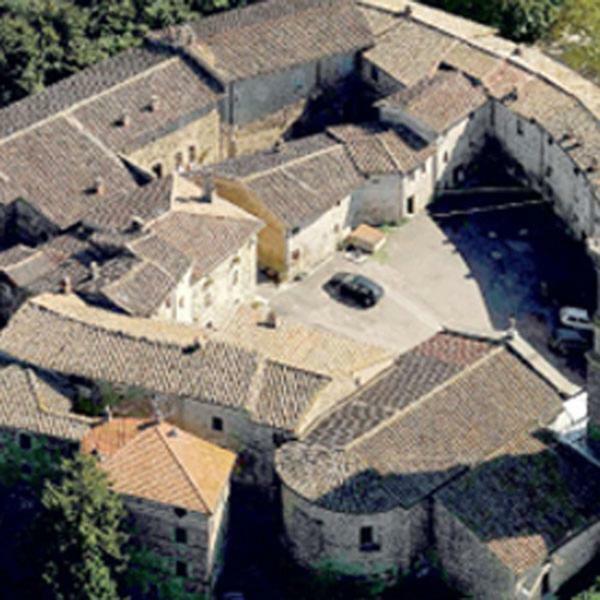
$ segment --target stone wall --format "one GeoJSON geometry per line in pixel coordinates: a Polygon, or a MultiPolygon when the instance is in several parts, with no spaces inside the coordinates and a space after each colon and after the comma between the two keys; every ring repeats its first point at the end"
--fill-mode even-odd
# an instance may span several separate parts
{"type": "Polygon", "coordinates": [[[382,578],[392,581],[401,572],[408,571],[418,552],[423,548],[427,511],[419,505],[407,511],[400,507],[386,512],[367,514],[340,513],[324,509],[299,496],[286,485],[281,484],[283,519],[286,536],[293,556],[300,564],[312,568],[318,568],[328,565],[342,574],[382,578]],[[360,537],[362,527],[372,527],[374,544],[361,548],[360,537]]]}
{"type": "Polygon", "coordinates": [[[194,323],[193,301],[192,303],[193,294],[191,283],[191,269],[190,269],[165,300],[155,313],[154,317],[159,319],[188,324],[194,323]]]}
{"type": "Polygon", "coordinates": [[[481,600],[506,600],[513,597],[515,586],[515,576],[494,557],[483,543],[464,524],[445,508],[439,500],[435,500],[433,514],[433,534],[435,542],[435,548],[442,567],[452,585],[469,596],[481,600]]]}
{"type": "Polygon", "coordinates": [[[139,544],[167,561],[174,575],[176,574],[176,563],[181,562],[187,565],[186,589],[198,593],[205,593],[210,586],[211,572],[208,559],[211,552],[209,540],[209,520],[207,515],[197,512],[184,510],[181,517],[176,512],[176,507],[136,497],[124,496],[124,503],[133,516],[134,537],[139,544]],[[179,528],[184,530],[188,541],[184,543],[176,541],[176,530],[179,528]]]}
{"type": "Polygon", "coordinates": [[[142,147],[127,153],[127,159],[150,173],[160,165],[163,177],[176,170],[179,154],[181,158],[180,168],[184,169],[189,166],[191,162],[195,165],[214,163],[220,161],[220,119],[218,111],[216,108],[194,121],[159,138],[149,141],[142,147]]]}
{"type": "Polygon", "coordinates": [[[354,191],[352,195],[352,206],[351,210],[353,227],[363,223],[371,225],[379,225],[389,223],[395,223],[400,220],[402,212],[402,179],[400,173],[390,175],[374,175],[369,178],[362,187],[354,191]]]}
{"type": "Polygon", "coordinates": [[[297,233],[288,237],[287,244],[287,267],[285,276],[290,279],[301,273],[309,273],[322,263],[333,256],[338,246],[351,230],[350,196],[348,196],[319,217],[312,223],[303,228],[297,233]]]}
{"type": "Polygon", "coordinates": [[[401,178],[401,207],[400,218],[406,218],[423,211],[432,200],[434,195],[435,187],[435,157],[433,156],[425,161],[422,166],[418,167],[401,178]]]}

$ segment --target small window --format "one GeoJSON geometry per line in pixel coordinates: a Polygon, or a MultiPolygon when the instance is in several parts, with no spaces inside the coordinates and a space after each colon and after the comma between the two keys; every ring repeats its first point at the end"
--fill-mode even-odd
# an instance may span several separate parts
{"type": "Polygon", "coordinates": [[[427,163],[424,163],[421,167],[421,171],[422,173],[426,173],[427,171],[427,163]]]}
{"type": "Polygon", "coordinates": [[[21,433],[19,436],[19,445],[21,449],[26,450],[30,450],[32,445],[32,443],[31,436],[27,434],[21,433]]]}
{"type": "Polygon", "coordinates": [[[336,234],[340,232],[340,226],[339,224],[335,224],[333,230],[335,234],[336,232],[336,234]]]}
{"type": "Polygon", "coordinates": [[[297,234],[300,232],[300,227],[296,226],[291,231],[292,235],[296,235],[297,234]]]}
{"type": "Polygon", "coordinates": [[[409,174],[409,179],[410,181],[414,181],[415,179],[415,173],[414,171],[409,174]]]}
{"type": "Polygon", "coordinates": [[[167,297],[166,301],[165,299],[165,304],[166,308],[171,308],[172,304],[171,298],[169,297],[167,297]]]}
{"type": "Polygon", "coordinates": [[[291,257],[293,261],[298,261],[300,258],[300,251],[301,250],[297,249],[292,252],[291,257]]]}
{"type": "Polygon", "coordinates": [[[553,168],[551,166],[547,166],[545,174],[546,174],[546,177],[551,177],[553,173],[553,168]]]}
{"type": "Polygon", "coordinates": [[[379,80],[379,72],[378,68],[374,65],[371,65],[370,74],[371,78],[373,81],[378,82],[379,80]]]}
{"type": "Polygon", "coordinates": [[[222,418],[218,417],[213,417],[212,420],[212,429],[215,431],[223,431],[223,422],[222,418]]]}
{"type": "Polygon", "coordinates": [[[204,300],[204,304],[206,308],[210,307],[212,304],[212,297],[210,293],[207,293],[205,296],[204,300]]]}
{"type": "Polygon", "coordinates": [[[195,163],[196,161],[197,156],[196,152],[196,148],[194,145],[190,145],[188,150],[188,154],[189,162],[191,163],[195,163]]]}
{"type": "Polygon", "coordinates": [[[373,538],[373,528],[370,526],[360,527],[360,544],[361,548],[367,547],[372,545],[374,541],[373,538]]]}
{"type": "Polygon", "coordinates": [[[407,214],[412,215],[414,215],[415,211],[415,198],[414,196],[410,196],[407,200],[407,214]]]}
{"type": "Polygon", "coordinates": [[[579,167],[575,167],[574,169],[574,173],[576,176],[580,174],[581,172],[580,168],[579,167]]]}
{"type": "Polygon", "coordinates": [[[182,166],[183,164],[183,153],[178,151],[175,155],[175,166],[178,171],[182,166]]]}
{"type": "Polygon", "coordinates": [[[239,278],[239,271],[235,270],[232,277],[232,285],[235,286],[238,284],[239,278]]]}
{"type": "Polygon", "coordinates": [[[549,136],[548,139],[548,145],[553,145],[554,143],[554,138],[551,136],[549,136]]]}
{"type": "Polygon", "coordinates": [[[469,114],[469,120],[473,120],[475,116],[475,114],[476,113],[472,112],[470,113],[469,114]]]}
{"type": "Polygon", "coordinates": [[[449,155],[448,152],[444,152],[443,159],[444,163],[448,163],[449,159],[449,155]]]}
{"type": "Polygon", "coordinates": [[[186,563],[181,561],[176,561],[176,576],[178,577],[187,578],[188,576],[188,567],[186,563]]]}
{"type": "Polygon", "coordinates": [[[517,134],[519,135],[523,135],[524,132],[523,125],[522,121],[518,120],[517,121],[516,126],[517,134]]]}
{"type": "Polygon", "coordinates": [[[161,163],[157,163],[152,167],[152,171],[157,178],[162,178],[163,174],[163,167],[161,163]]]}
{"type": "Polygon", "coordinates": [[[179,527],[178,526],[175,530],[175,539],[177,543],[183,544],[187,544],[187,530],[183,528],[179,527]]]}
{"type": "Polygon", "coordinates": [[[174,508],[174,513],[178,518],[182,518],[187,515],[187,510],[183,508],[177,507],[174,508]]]}
{"type": "Polygon", "coordinates": [[[178,304],[179,308],[184,308],[185,304],[185,298],[183,297],[182,296],[179,300],[178,304]]]}

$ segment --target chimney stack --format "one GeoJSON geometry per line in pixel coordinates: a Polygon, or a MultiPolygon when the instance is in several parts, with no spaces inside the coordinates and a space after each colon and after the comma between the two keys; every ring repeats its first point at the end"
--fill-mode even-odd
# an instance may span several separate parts
{"type": "Polygon", "coordinates": [[[62,283],[62,292],[65,294],[71,294],[73,291],[72,282],[70,276],[67,275],[63,278],[62,283]]]}
{"type": "Polygon", "coordinates": [[[213,176],[210,174],[206,174],[203,178],[203,191],[202,198],[203,202],[212,202],[214,192],[215,188],[213,176]]]}
{"type": "Polygon", "coordinates": [[[100,277],[100,269],[98,264],[95,260],[90,263],[91,276],[93,281],[97,281],[100,277]]]}
{"type": "Polygon", "coordinates": [[[106,192],[106,186],[103,178],[101,177],[97,177],[94,182],[94,186],[93,190],[96,195],[103,196],[106,192]]]}
{"type": "Polygon", "coordinates": [[[160,99],[158,95],[154,94],[151,97],[149,105],[149,110],[152,112],[157,112],[160,108],[160,99]]]}
{"type": "Polygon", "coordinates": [[[119,119],[118,124],[120,126],[125,128],[130,126],[131,122],[131,117],[129,113],[130,112],[125,111],[119,119]]]}

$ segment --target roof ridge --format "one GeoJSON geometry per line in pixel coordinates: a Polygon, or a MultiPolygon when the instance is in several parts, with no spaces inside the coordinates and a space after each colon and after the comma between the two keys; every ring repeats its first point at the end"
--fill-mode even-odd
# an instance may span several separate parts
{"type": "Polygon", "coordinates": [[[336,138],[333,144],[323,149],[317,150],[303,156],[294,158],[284,163],[249,175],[245,177],[238,178],[234,176],[232,179],[238,179],[243,182],[249,182],[264,176],[290,167],[301,163],[312,158],[328,153],[343,146],[336,138]]]}
{"type": "MultiPolygon", "coordinates": [[[[88,103],[94,101],[143,77],[178,60],[180,56],[172,56],[172,57],[160,62],[137,74],[115,85],[110,87],[95,95],[87,97],[80,101],[70,105],[66,108],[60,111],[54,113],[27,126],[3,138],[0,138],[0,146],[6,143],[53,121],[71,116],[74,112],[88,103]]],[[[75,76],[79,73],[75,73],[71,76],[75,76]]]]}
{"type": "Polygon", "coordinates": [[[418,398],[407,406],[394,412],[391,416],[383,420],[366,432],[346,444],[345,449],[349,450],[356,447],[359,443],[371,437],[386,427],[396,419],[409,413],[422,404],[437,394],[464,377],[482,365],[489,361],[498,354],[506,350],[503,344],[495,348],[460,371],[447,379],[422,396],[418,398]]]}
{"type": "MultiPolygon", "coordinates": [[[[161,428],[161,423],[155,427],[155,429],[158,435],[185,476],[191,485],[207,513],[212,514],[212,510],[209,506],[202,493],[199,486],[197,484],[189,471],[170,444],[161,428]]],[[[174,431],[177,428],[173,425],[174,431]]]]}

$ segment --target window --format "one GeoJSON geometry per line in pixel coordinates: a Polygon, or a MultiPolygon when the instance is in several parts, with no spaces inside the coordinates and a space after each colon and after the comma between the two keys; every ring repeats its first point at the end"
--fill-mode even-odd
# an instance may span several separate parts
{"type": "Polygon", "coordinates": [[[379,73],[378,69],[375,65],[371,65],[370,72],[371,79],[376,82],[380,81],[379,80],[379,73]]]}
{"type": "Polygon", "coordinates": [[[297,249],[292,252],[291,257],[293,261],[298,261],[300,258],[300,251],[301,250],[297,249]]]}
{"type": "Polygon", "coordinates": [[[175,530],[175,539],[177,543],[183,544],[187,544],[187,530],[183,528],[179,527],[178,526],[175,530]]]}
{"type": "Polygon", "coordinates": [[[415,213],[415,198],[414,196],[410,196],[407,200],[407,214],[412,215],[415,213]]]}
{"type": "Polygon", "coordinates": [[[213,417],[212,420],[212,429],[215,431],[223,431],[223,422],[222,418],[218,417],[213,417]]]}
{"type": "Polygon", "coordinates": [[[576,176],[580,174],[581,173],[581,169],[580,171],[579,167],[575,167],[574,169],[574,173],[576,176]]]}
{"type": "Polygon", "coordinates": [[[165,304],[166,308],[171,308],[172,304],[171,298],[169,297],[165,300],[165,304]]]}
{"type": "Polygon", "coordinates": [[[518,136],[519,135],[523,135],[524,131],[523,129],[523,125],[522,121],[518,120],[517,119],[516,127],[518,136]]]}
{"type": "Polygon", "coordinates": [[[340,229],[340,225],[339,224],[335,224],[333,229],[334,233],[339,233],[340,229]]]}
{"type": "Polygon", "coordinates": [[[161,178],[163,175],[163,167],[161,163],[157,163],[152,167],[152,171],[157,178],[161,178]]]}
{"type": "Polygon", "coordinates": [[[207,293],[205,296],[204,300],[204,304],[206,308],[210,307],[212,304],[212,297],[210,293],[207,293]]]}
{"type": "Polygon", "coordinates": [[[421,166],[421,171],[422,173],[426,173],[427,171],[427,165],[426,163],[421,166]]]}
{"type": "Polygon", "coordinates": [[[409,174],[409,179],[410,181],[414,181],[415,179],[415,173],[414,171],[409,174]]]}
{"type": "Polygon", "coordinates": [[[553,168],[550,166],[549,165],[546,169],[546,177],[551,177],[553,173],[553,168]]]}
{"type": "Polygon", "coordinates": [[[363,552],[374,552],[380,550],[380,546],[375,542],[374,537],[373,527],[369,526],[365,526],[360,528],[360,550],[363,552]]]}
{"type": "Polygon", "coordinates": [[[191,164],[196,162],[196,156],[197,158],[196,151],[196,147],[192,145],[193,146],[189,146],[188,153],[188,157],[190,165],[191,164]]]}
{"type": "Polygon", "coordinates": [[[300,232],[300,227],[296,226],[291,231],[292,235],[296,235],[297,234],[300,232]]]}
{"type": "Polygon", "coordinates": [[[177,507],[175,507],[174,510],[175,515],[179,518],[182,518],[187,515],[187,510],[183,508],[177,507]]]}
{"type": "Polygon", "coordinates": [[[175,166],[177,170],[180,170],[183,164],[183,153],[178,151],[175,155],[175,166]]]}
{"type": "Polygon", "coordinates": [[[472,111],[469,115],[469,120],[473,120],[475,116],[475,113],[473,112],[472,111]]]}
{"type": "Polygon", "coordinates": [[[239,271],[235,270],[232,277],[232,285],[235,286],[238,284],[239,278],[239,271]]]}
{"type": "Polygon", "coordinates": [[[181,561],[177,561],[176,564],[176,576],[178,577],[187,578],[188,574],[188,567],[186,563],[181,561]]]}
{"type": "Polygon", "coordinates": [[[444,152],[443,159],[444,163],[448,163],[449,159],[449,155],[448,152],[444,152]]]}
{"type": "Polygon", "coordinates": [[[183,297],[181,297],[178,302],[179,308],[184,308],[185,304],[185,298],[183,297]]]}
{"type": "Polygon", "coordinates": [[[554,139],[551,135],[548,139],[548,143],[549,145],[553,145],[554,143],[554,139]]]}
{"type": "Polygon", "coordinates": [[[19,436],[19,445],[21,449],[26,450],[30,450],[32,445],[32,443],[31,436],[27,434],[21,433],[19,436]]]}

